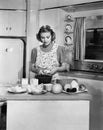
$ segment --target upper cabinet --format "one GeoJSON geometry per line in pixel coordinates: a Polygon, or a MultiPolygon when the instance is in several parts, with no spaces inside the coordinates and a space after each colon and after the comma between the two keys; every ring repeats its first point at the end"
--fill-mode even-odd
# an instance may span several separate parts
{"type": "Polygon", "coordinates": [[[59,1],[58,6],[64,6],[76,4],[81,4],[83,3],[96,2],[101,0],[57,0],[59,1]]]}
{"type": "Polygon", "coordinates": [[[55,31],[56,35],[56,42],[61,45],[65,44],[63,43],[64,31],[64,22],[65,14],[68,14],[66,12],[60,9],[52,9],[54,10],[51,9],[49,10],[41,10],[39,16],[39,25],[40,27],[44,25],[50,25],[53,30],[55,31]]]}
{"type": "Polygon", "coordinates": [[[0,9],[26,9],[26,0],[0,0],[0,9]]]}
{"type": "Polygon", "coordinates": [[[0,13],[0,36],[25,36],[26,30],[25,31],[26,25],[26,12],[24,11],[21,12],[17,11],[5,11],[1,10],[0,13]]]}
{"type": "Polygon", "coordinates": [[[26,0],[0,0],[0,36],[26,36],[26,11],[27,13],[26,8],[26,0]]]}
{"type": "Polygon", "coordinates": [[[58,6],[58,0],[41,0],[40,3],[40,9],[49,8],[50,8],[58,6]]]}
{"type": "Polygon", "coordinates": [[[40,7],[40,9],[51,8],[60,6],[64,6],[76,4],[88,3],[89,2],[96,2],[101,0],[83,0],[85,1],[81,0],[41,0],[40,7]]]}

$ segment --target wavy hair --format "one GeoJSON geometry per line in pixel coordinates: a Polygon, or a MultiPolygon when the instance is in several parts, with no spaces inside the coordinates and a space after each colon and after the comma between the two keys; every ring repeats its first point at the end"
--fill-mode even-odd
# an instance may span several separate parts
{"type": "Polygon", "coordinates": [[[37,34],[36,35],[36,36],[38,40],[38,41],[42,42],[41,39],[41,33],[50,32],[51,36],[51,41],[54,41],[56,39],[56,35],[54,31],[52,30],[54,29],[50,29],[52,28],[48,25],[44,25],[46,26],[41,26],[37,34]]]}

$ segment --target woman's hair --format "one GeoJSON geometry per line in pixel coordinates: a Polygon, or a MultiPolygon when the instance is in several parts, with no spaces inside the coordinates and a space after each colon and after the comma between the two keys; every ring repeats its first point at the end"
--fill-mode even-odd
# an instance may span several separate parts
{"type": "Polygon", "coordinates": [[[37,39],[41,42],[42,42],[41,39],[41,33],[50,32],[51,36],[51,41],[54,41],[56,37],[56,35],[54,31],[53,31],[49,25],[44,25],[46,26],[41,26],[41,28],[40,28],[38,33],[36,35],[37,39]]]}

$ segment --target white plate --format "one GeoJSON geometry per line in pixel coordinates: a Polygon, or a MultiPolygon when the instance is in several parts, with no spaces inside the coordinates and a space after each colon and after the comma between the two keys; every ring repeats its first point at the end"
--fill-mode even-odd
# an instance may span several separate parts
{"type": "Polygon", "coordinates": [[[10,89],[9,87],[7,91],[10,93],[19,94],[19,93],[23,93],[27,92],[27,89],[25,88],[20,88],[18,89],[14,87],[11,87],[10,89]]]}
{"type": "Polygon", "coordinates": [[[77,94],[87,92],[89,91],[86,89],[82,91],[77,90],[79,91],[73,92],[68,92],[64,90],[62,92],[66,94],[77,94]]]}

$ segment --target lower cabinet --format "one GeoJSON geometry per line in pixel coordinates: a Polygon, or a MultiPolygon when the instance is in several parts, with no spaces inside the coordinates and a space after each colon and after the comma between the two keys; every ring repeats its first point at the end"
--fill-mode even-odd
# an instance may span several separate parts
{"type": "Polygon", "coordinates": [[[42,101],[36,100],[8,100],[7,103],[7,130],[89,130],[89,100],[59,100],[40,100],[42,101]]]}

